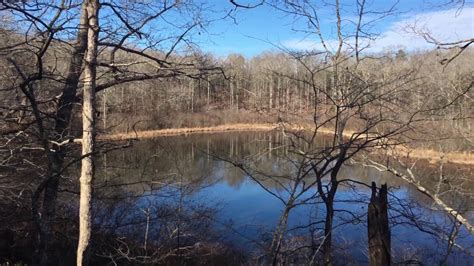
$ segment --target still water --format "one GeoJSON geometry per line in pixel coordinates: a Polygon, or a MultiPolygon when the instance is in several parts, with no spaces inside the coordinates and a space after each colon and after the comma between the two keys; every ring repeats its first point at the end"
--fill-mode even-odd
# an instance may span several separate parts
{"type": "MultiPolygon", "coordinates": [[[[290,142],[287,136],[274,132],[245,132],[241,133],[195,134],[186,136],[163,137],[138,141],[130,148],[110,152],[100,158],[97,182],[98,199],[97,207],[97,224],[118,234],[127,235],[142,242],[146,230],[146,241],[158,243],[163,240],[163,229],[173,235],[177,220],[182,225],[178,231],[182,242],[191,241],[190,237],[202,241],[218,241],[228,243],[252,256],[258,256],[268,243],[284,209],[284,204],[273,193],[284,199],[287,193],[284,185],[291,181],[277,181],[292,174],[290,142]],[[250,170],[247,174],[227,161],[243,164],[250,170]],[[153,228],[153,222],[161,224],[153,228]]],[[[338,176],[339,180],[355,180],[342,183],[336,195],[335,207],[336,211],[333,233],[334,252],[356,264],[367,264],[367,207],[370,197],[370,185],[373,180],[379,186],[387,182],[389,189],[389,199],[392,251],[394,262],[420,261],[430,265],[439,263],[444,257],[448,249],[447,239],[456,227],[451,218],[437,209],[430,199],[392,175],[353,163],[345,165],[338,176]]],[[[314,188],[300,198],[304,203],[291,210],[285,238],[287,249],[294,248],[308,240],[308,235],[321,237],[325,212],[325,207],[314,188]]],[[[462,226],[456,240],[458,248],[454,248],[448,260],[449,264],[472,265],[470,261],[474,252],[474,239],[462,226]]],[[[465,212],[470,221],[474,223],[473,204],[468,197],[446,191],[444,198],[453,206],[465,212]]],[[[425,184],[436,186],[434,172],[422,171],[425,184]]],[[[464,184],[472,189],[473,184],[464,184]]]]}

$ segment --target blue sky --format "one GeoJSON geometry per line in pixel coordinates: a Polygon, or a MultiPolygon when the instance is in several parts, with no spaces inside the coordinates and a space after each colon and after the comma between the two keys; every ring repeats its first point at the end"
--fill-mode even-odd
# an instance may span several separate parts
{"type": "MultiPolygon", "coordinates": [[[[225,56],[230,53],[239,53],[249,57],[256,55],[267,50],[275,49],[272,43],[284,46],[293,50],[317,49],[321,46],[315,34],[305,34],[291,30],[295,28],[302,29],[306,26],[302,21],[295,21],[294,17],[278,11],[267,5],[251,9],[239,9],[235,15],[236,23],[229,19],[213,23],[209,28],[209,35],[204,35],[200,43],[201,49],[207,52],[211,52],[220,56],[225,56]]],[[[371,43],[371,51],[380,51],[385,49],[402,48],[409,50],[416,50],[433,48],[421,38],[412,33],[407,29],[407,25],[415,25],[417,29],[430,32],[434,36],[441,41],[446,41],[464,38],[472,38],[474,34],[474,1],[468,0],[461,10],[456,6],[438,6],[450,0],[439,1],[415,0],[400,0],[397,6],[397,13],[378,22],[370,31],[380,34],[377,40],[371,43]]],[[[321,7],[319,11],[323,33],[329,44],[335,41],[334,31],[335,27],[335,17],[332,7],[321,7]]],[[[356,12],[354,5],[355,0],[341,0],[343,11],[343,19],[347,21],[354,21],[356,12]]],[[[395,1],[377,0],[367,0],[369,10],[376,11],[387,10],[395,1]]],[[[229,10],[233,6],[226,0],[214,0],[215,8],[221,10],[229,10]]],[[[245,4],[259,1],[255,0],[241,0],[237,3],[245,4]]],[[[321,4],[321,0],[313,1],[321,4]]],[[[346,28],[349,28],[349,22],[347,22],[346,28]]]]}

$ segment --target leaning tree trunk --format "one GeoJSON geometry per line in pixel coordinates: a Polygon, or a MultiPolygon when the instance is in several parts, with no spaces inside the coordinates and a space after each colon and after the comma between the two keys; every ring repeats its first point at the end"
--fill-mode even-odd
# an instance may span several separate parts
{"type": "Polygon", "coordinates": [[[89,246],[90,242],[92,217],[91,218],[92,200],[92,185],[94,177],[94,167],[93,154],[95,150],[95,100],[96,78],[97,45],[99,25],[98,17],[99,9],[99,4],[98,0],[87,0],[88,26],[88,40],[85,60],[83,98],[83,125],[82,148],[82,160],[80,182],[79,230],[79,238],[77,252],[77,265],[88,265],[89,259],[89,246]]]}
{"type": "Polygon", "coordinates": [[[371,266],[390,265],[390,233],[388,220],[387,193],[387,184],[383,185],[379,191],[378,196],[375,182],[372,182],[372,193],[368,209],[368,230],[369,252],[370,264],[371,266]]]}
{"type": "Polygon", "coordinates": [[[270,257],[272,261],[272,265],[278,265],[278,258],[280,254],[281,247],[285,233],[287,228],[289,215],[291,210],[293,207],[293,200],[289,200],[286,204],[285,208],[280,218],[280,220],[276,229],[273,235],[272,243],[270,249],[270,257]]]}

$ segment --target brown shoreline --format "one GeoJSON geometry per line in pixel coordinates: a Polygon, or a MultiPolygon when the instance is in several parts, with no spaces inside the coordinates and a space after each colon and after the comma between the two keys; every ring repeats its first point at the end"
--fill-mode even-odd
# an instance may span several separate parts
{"type": "MultiPolygon", "coordinates": [[[[206,127],[184,128],[176,128],[153,130],[111,134],[98,136],[98,140],[112,140],[110,141],[133,139],[142,139],[167,136],[175,136],[192,134],[205,133],[241,132],[246,131],[270,131],[278,128],[282,125],[269,123],[261,124],[242,124],[232,124],[206,127]]],[[[432,163],[443,160],[448,163],[470,165],[474,165],[474,154],[470,152],[456,152],[442,153],[438,151],[430,149],[411,149],[409,150],[403,147],[399,147],[397,150],[397,155],[414,159],[425,159],[432,163]]],[[[319,129],[319,132],[323,134],[331,134],[333,130],[327,129],[319,129]]],[[[297,130],[304,127],[289,126],[289,128],[297,130]]],[[[353,133],[349,132],[345,135],[349,136],[353,133]]]]}
{"type": "Polygon", "coordinates": [[[98,138],[100,140],[118,140],[149,138],[168,136],[175,136],[192,134],[203,133],[217,133],[228,132],[251,131],[270,131],[278,128],[278,124],[230,124],[228,125],[222,125],[207,127],[179,128],[175,128],[152,130],[140,131],[124,133],[119,133],[103,135],[99,135],[98,138]]]}

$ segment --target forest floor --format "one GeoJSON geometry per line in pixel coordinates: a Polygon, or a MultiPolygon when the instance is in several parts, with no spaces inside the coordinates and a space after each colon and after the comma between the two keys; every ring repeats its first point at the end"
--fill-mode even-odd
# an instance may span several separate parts
{"type": "MultiPolygon", "coordinates": [[[[103,141],[110,140],[116,140],[139,139],[193,134],[201,133],[217,133],[228,132],[251,131],[268,131],[281,129],[283,125],[286,130],[301,130],[308,127],[297,126],[278,123],[236,123],[234,124],[229,124],[205,127],[194,127],[172,128],[153,130],[145,130],[130,132],[99,135],[98,139],[103,141]]],[[[432,149],[420,148],[408,148],[404,146],[396,146],[396,148],[392,149],[392,153],[408,159],[420,159],[427,160],[431,163],[437,163],[441,161],[448,163],[467,165],[474,165],[474,153],[469,151],[459,152],[443,152],[432,149]]],[[[333,130],[328,128],[321,128],[317,131],[321,134],[333,134],[333,130]]],[[[351,137],[354,132],[347,130],[344,134],[345,137],[351,137]]]]}

